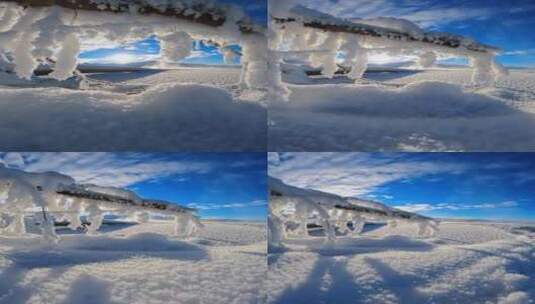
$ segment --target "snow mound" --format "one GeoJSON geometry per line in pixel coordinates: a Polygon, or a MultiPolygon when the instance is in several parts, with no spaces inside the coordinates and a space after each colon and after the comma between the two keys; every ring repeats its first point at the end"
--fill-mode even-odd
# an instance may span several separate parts
{"type": "MultiPolygon", "coordinates": [[[[400,151],[530,151],[535,149],[535,141],[532,130],[535,126],[535,119],[532,102],[523,97],[520,101],[509,101],[475,92],[458,84],[443,83],[423,80],[428,72],[407,76],[408,80],[396,78],[390,82],[407,84],[398,88],[384,85],[361,85],[357,86],[337,83],[308,85],[291,85],[290,103],[270,103],[269,149],[275,151],[400,151]]],[[[453,74],[443,73],[446,81],[448,75],[453,74]]]]}
{"type": "Polygon", "coordinates": [[[266,140],[265,128],[266,110],[262,105],[246,102],[235,102],[229,92],[218,87],[192,84],[163,84],[157,85],[138,95],[128,95],[99,91],[76,91],[54,88],[18,89],[0,89],[0,145],[9,150],[45,150],[114,151],[118,150],[157,151],[183,150],[222,151],[263,150],[266,140]]]}
{"type": "Polygon", "coordinates": [[[342,115],[354,115],[407,118],[430,117],[434,118],[477,117],[510,115],[516,111],[500,101],[484,95],[464,92],[461,87],[452,84],[430,81],[412,83],[400,89],[384,90],[375,86],[361,86],[357,88],[353,86],[331,86],[311,87],[307,90],[299,91],[294,98],[306,101],[306,107],[313,111],[336,113],[342,115]]]}

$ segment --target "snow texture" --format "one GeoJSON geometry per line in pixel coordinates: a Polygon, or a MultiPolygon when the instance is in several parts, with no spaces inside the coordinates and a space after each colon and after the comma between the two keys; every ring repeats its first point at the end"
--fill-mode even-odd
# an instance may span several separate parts
{"type": "Polygon", "coordinates": [[[0,236],[0,303],[131,303],[135,304],[148,303],[242,303],[246,304],[265,303],[264,287],[267,272],[265,239],[266,228],[264,223],[223,221],[203,221],[204,227],[198,237],[186,241],[172,237],[174,227],[170,221],[151,221],[147,223],[106,222],[100,227],[98,237],[77,233],[67,233],[58,229],[58,234],[62,235],[61,241],[53,248],[39,243],[36,239],[26,239],[0,236]]]}
{"type": "MultiPolygon", "coordinates": [[[[248,94],[247,90],[235,87],[239,79],[239,69],[216,69],[182,68],[174,71],[150,71],[115,73],[101,73],[88,76],[87,82],[88,90],[74,90],[58,88],[58,83],[51,82],[28,83],[12,80],[11,84],[25,88],[0,87],[0,146],[10,150],[49,150],[62,151],[68,150],[89,151],[168,151],[172,150],[231,151],[265,151],[266,141],[266,109],[261,103],[262,95],[248,94]]],[[[80,83],[75,78],[64,85],[80,83]]]]}
{"type": "Polygon", "coordinates": [[[500,79],[494,89],[470,86],[472,74],[466,69],[399,70],[383,68],[369,71],[359,85],[351,84],[349,79],[341,76],[330,79],[319,77],[309,77],[295,81],[294,72],[283,76],[283,81],[288,84],[289,94],[288,103],[275,102],[270,104],[269,150],[276,151],[494,151],[535,151],[535,142],[532,131],[535,127],[535,93],[535,75],[532,70],[515,70],[500,79]]]}
{"type": "Polygon", "coordinates": [[[535,292],[533,285],[535,264],[533,258],[535,253],[533,224],[513,223],[442,221],[441,228],[434,238],[426,239],[417,238],[416,230],[410,225],[401,223],[395,228],[367,223],[360,238],[337,238],[334,243],[326,244],[317,238],[286,240],[284,250],[269,251],[268,258],[269,267],[266,288],[268,292],[268,303],[344,303],[349,299],[354,303],[371,303],[390,304],[403,302],[416,303],[533,303],[535,292]]]}

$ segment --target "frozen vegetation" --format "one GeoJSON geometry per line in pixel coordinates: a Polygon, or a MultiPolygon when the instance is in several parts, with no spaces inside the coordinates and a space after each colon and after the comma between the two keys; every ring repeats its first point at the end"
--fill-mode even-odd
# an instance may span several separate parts
{"type": "Polygon", "coordinates": [[[407,20],[385,18],[344,20],[292,4],[280,5],[275,2],[272,12],[270,50],[273,60],[273,97],[269,107],[269,150],[280,151],[389,151],[397,150],[414,151],[530,151],[535,149],[535,141],[532,130],[535,126],[534,108],[535,75],[531,69],[514,69],[509,72],[493,59],[501,50],[463,37],[451,34],[426,32],[407,20]],[[438,59],[467,58],[470,67],[443,67],[436,63],[438,59]],[[406,61],[401,68],[370,63],[373,58],[401,58],[406,61]]]}
{"type": "Polygon", "coordinates": [[[0,303],[261,303],[266,301],[262,290],[266,274],[266,228],[263,222],[213,221],[199,221],[193,210],[173,203],[142,198],[128,189],[76,183],[71,177],[52,172],[32,173],[0,167],[0,303]]]}
{"type": "MultiPolygon", "coordinates": [[[[315,204],[315,208],[323,208],[342,198],[315,191],[286,187],[281,196],[275,193],[283,187],[272,182],[270,186],[271,191],[270,206],[273,200],[285,199],[286,213],[286,236],[274,244],[271,235],[268,256],[268,278],[266,286],[269,303],[483,303],[517,304],[530,303],[535,296],[533,284],[535,269],[535,223],[447,220],[440,220],[440,229],[435,229],[433,234],[421,235],[419,215],[412,214],[409,219],[398,221],[392,226],[393,210],[385,206],[360,200],[355,202],[356,206],[388,211],[386,216],[378,217],[362,208],[358,213],[366,217],[357,235],[350,230],[361,225],[348,224],[352,219],[343,219],[347,225],[345,229],[336,228],[336,238],[325,238],[328,222],[320,223],[313,211],[304,218],[297,218],[293,216],[303,203],[315,204]]],[[[273,225],[273,210],[270,209],[270,225],[273,225]]],[[[331,215],[330,222],[341,220],[331,215]]]]}
{"type": "Polygon", "coordinates": [[[265,28],[251,22],[241,9],[234,6],[220,5],[213,1],[92,1],[81,1],[81,9],[75,10],[59,6],[23,7],[11,2],[0,2],[0,146],[10,150],[196,150],[223,150],[228,151],[263,150],[266,142],[265,133],[266,111],[265,107],[266,75],[267,70],[265,28]],[[104,72],[97,75],[80,73],[79,55],[82,50],[125,45],[154,36],[161,42],[161,52],[155,65],[149,70],[114,67],[116,72],[104,72]],[[241,56],[239,69],[206,67],[188,68],[177,66],[177,62],[191,55],[194,41],[201,41],[217,47],[227,60],[234,56],[241,56]],[[231,45],[240,46],[241,52],[232,52],[231,45]],[[154,69],[154,67],[170,67],[171,70],[154,69]]]}

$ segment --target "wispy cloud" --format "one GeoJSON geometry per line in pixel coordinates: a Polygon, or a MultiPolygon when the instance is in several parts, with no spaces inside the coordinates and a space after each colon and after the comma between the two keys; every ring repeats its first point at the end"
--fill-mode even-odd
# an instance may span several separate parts
{"type": "Polygon", "coordinates": [[[80,60],[81,63],[89,63],[110,64],[119,64],[138,63],[150,61],[159,59],[161,55],[134,53],[136,52],[121,51],[123,52],[119,52],[109,55],[100,57],[82,58],[80,60]]]}
{"type": "Polygon", "coordinates": [[[253,201],[244,203],[225,203],[221,204],[209,203],[191,203],[187,205],[188,207],[195,208],[199,210],[213,210],[217,209],[238,208],[244,208],[255,207],[266,206],[267,202],[264,200],[257,200],[253,201]]]}
{"type": "Polygon", "coordinates": [[[467,20],[485,20],[497,15],[505,12],[510,14],[523,13],[534,10],[534,6],[528,3],[518,4],[513,8],[505,10],[511,4],[497,5],[489,5],[482,1],[480,6],[473,3],[469,4],[458,1],[451,1],[447,2],[426,0],[414,1],[374,0],[362,0],[358,1],[346,0],[333,1],[315,0],[293,0],[292,4],[299,4],[327,13],[344,18],[371,18],[383,16],[403,18],[415,22],[424,27],[431,28],[438,25],[467,20]]]}
{"type": "Polygon", "coordinates": [[[152,181],[171,176],[178,178],[184,175],[193,174],[201,174],[209,172],[214,169],[215,163],[187,160],[170,160],[163,157],[138,153],[123,153],[119,154],[109,153],[66,153],[6,153],[0,154],[0,162],[10,167],[32,172],[56,171],[71,176],[79,183],[90,183],[109,186],[124,187],[145,181],[152,181]]]}
{"type": "Polygon", "coordinates": [[[509,56],[518,56],[531,55],[535,55],[535,49],[526,49],[522,50],[517,50],[507,51],[502,54],[502,55],[509,56]]]}
{"type": "Polygon", "coordinates": [[[424,212],[438,210],[450,210],[455,211],[462,210],[485,209],[510,208],[519,206],[516,201],[503,201],[505,202],[493,203],[464,204],[456,203],[445,203],[437,204],[419,203],[399,205],[393,207],[403,210],[411,212],[424,212]]]}
{"type": "Polygon", "coordinates": [[[269,174],[282,180],[287,183],[295,186],[314,189],[346,196],[363,196],[390,182],[397,181],[407,181],[414,178],[442,173],[457,174],[463,172],[467,167],[463,164],[434,161],[416,160],[408,158],[403,158],[399,155],[393,154],[385,154],[381,156],[365,153],[284,153],[280,154],[270,153],[269,158],[269,174]]]}

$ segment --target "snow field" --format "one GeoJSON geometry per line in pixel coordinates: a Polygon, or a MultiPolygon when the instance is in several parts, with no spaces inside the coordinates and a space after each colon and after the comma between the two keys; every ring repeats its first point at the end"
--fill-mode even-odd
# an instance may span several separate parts
{"type": "Polygon", "coordinates": [[[29,303],[179,303],[263,303],[265,296],[262,292],[266,271],[265,225],[261,223],[207,221],[200,237],[185,241],[153,233],[171,232],[174,226],[169,222],[150,222],[107,232],[100,236],[92,237],[81,235],[64,236],[56,248],[51,248],[29,240],[2,238],[0,265],[0,303],[14,303],[25,300],[29,303]]]}
{"type": "Polygon", "coordinates": [[[389,244],[388,238],[381,240],[382,246],[361,246],[370,242],[380,229],[369,235],[365,234],[361,240],[337,240],[334,245],[317,247],[313,246],[298,246],[288,243],[286,253],[269,253],[268,293],[268,303],[306,303],[312,301],[316,303],[397,303],[401,302],[450,303],[529,303],[535,294],[535,290],[530,283],[533,279],[535,246],[532,239],[526,239],[491,226],[486,223],[474,223],[466,224],[444,222],[436,238],[427,240],[399,237],[398,241],[405,239],[405,242],[420,242],[421,246],[400,246],[399,242],[389,244]],[[352,249],[351,243],[359,244],[352,249]]]}
{"type": "Polygon", "coordinates": [[[265,123],[266,111],[264,107],[256,103],[235,100],[226,90],[212,86],[196,84],[164,84],[156,85],[137,95],[130,95],[96,90],[78,91],[54,88],[14,89],[2,89],[0,100],[0,122],[1,145],[9,150],[82,150],[87,151],[140,150],[202,150],[208,146],[213,151],[260,150],[265,146],[265,123]]]}
{"type": "Polygon", "coordinates": [[[468,76],[467,72],[430,70],[414,73],[387,72],[383,73],[370,73],[370,79],[380,79],[382,83],[372,84],[326,84],[290,85],[290,103],[271,103],[269,110],[269,146],[271,150],[288,151],[292,150],[337,151],[390,151],[394,150],[415,151],[529,151],[535,149],[535,143],[531,131],[535,126],[533,114],[533,94],[529,93],[535,79],[530,72],[514,72],[502,79],[496,89],[462,89],[459,85],[468,76]],[[434,82],[446,79],[455,83],[434,82]],[[389,86],[395,83],[399,88],[389,86]]]}

